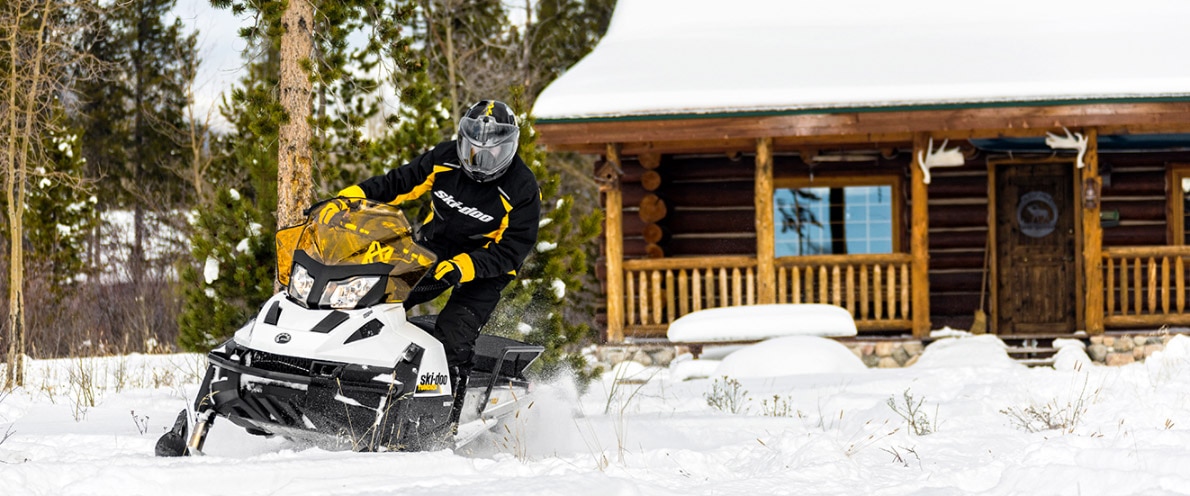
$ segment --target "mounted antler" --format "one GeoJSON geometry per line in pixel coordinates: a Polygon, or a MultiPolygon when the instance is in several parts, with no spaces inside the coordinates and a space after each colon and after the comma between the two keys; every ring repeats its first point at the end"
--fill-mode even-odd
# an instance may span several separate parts
{"type": "Polygon", "coordinates": [[[1054,149],[1073,149],[1078,151],[1076,159],[1076,164],[1079,169],[1084,167],[1084,158],[1087,148],[1088,142],[1088,138],[1081,133],[1072,133],[1068,128],[1062,127],[1066,134],[1066,137],[1047,132],[1047,136],[1045,140],[1046,145],[1054,149]]]}
{"type": "Polygon", "coordinates": [[[932,138],[930,138],[928,144],[926,152],[924,154],[920,151],[918,152],[917,161],[924,174],[923,181],[926,185],[931,182],[930,169],[936,167],[962,166],[965,162],[964,155],[959,147],[947,149],[948,140],[944,140],[941,144],[938,149],[934,149],[932,138]]]}

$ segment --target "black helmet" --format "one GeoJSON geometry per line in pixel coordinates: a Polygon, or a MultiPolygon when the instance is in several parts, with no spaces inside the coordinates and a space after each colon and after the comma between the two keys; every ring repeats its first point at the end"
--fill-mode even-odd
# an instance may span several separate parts
{"type": "Polygon", "coordinates": [[[519,129],[516,118],[509,106],[502,102],[493,100],[479,102],[470,107],[460,120],[458,128],[457,152],[465,173],[477,182],[485,182],[498,178],[509,168],[517,149],[519,137],[519,129]]]}

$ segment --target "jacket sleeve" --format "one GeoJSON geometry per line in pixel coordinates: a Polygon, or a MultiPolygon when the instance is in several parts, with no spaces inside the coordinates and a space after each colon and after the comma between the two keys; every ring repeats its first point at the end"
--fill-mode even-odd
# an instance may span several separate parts
{"type": "Polygon", "coordinates": [[[445,142],[438,145],[433,149],[416,157],[408,163],[399,167],[392,169],[386,174],[369,178],[358,185],[368,199],[394,204],[419,197],[431,189],[436,171],[436,164],[443,163],[440,159],[445,152],[453,151],[454,142],[445,142]]]}
{"type": "Polygon", "coordinates": [[[488,236],[492,240],[479,249],[459,255],[454,259],[462,269],[465,281],[469,275],[475,278],[493,277],[503,274],[515,274],[536,244],[540,219],[540,192],[534,181],[524,197],[511,199],[515,204],[505,201],[506,214],[499,229],[488,236]],[[467,274],[469,265],[473,273],[467,274]]]}

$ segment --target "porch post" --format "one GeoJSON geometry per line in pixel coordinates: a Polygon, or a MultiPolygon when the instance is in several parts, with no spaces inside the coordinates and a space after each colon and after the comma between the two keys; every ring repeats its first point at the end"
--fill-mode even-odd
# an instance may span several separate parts
{"type": "Polygon", "coordinates": [[[618,144],[608,143],[606,149],[606,161],[612,168],[611,172],[603,177],[605,181],[601,188],[605,194],[605,227],[604,231],[606,247],[606,284],[607,341],[616,343],[622,342],[624,337],[623,278],[623,254],[622,193],[620,179],[621,163],[618,144]]]}
{"type": "Polygon", "coordinates": [[[1097,128],[1089,128],[1084,131],[1087,138],[1087,147],[1085,152],[1079,203],[1082,203],[1083,262],[1085,287],[1084,294],[1085,330],[1090,334],[1102,334],[1104,330],[1104,294],[1102,264],[1102,229],[1100,221],[1100,209],[1101,179],[1098,168],[1097,137],[1097,128]],[[1092,194],[1094,198],[1087,198],[1088,193],[1092,194]]]}
{"type": "Polygon", "coordinates": [[[754,195],[757,268],[757,304],[770,304],[776,302],[774,257],[775,259],[774,234],[774,220],[773,197],[774,191],[772,157],[772,138],[757,139],[757,151],[755,167],[755,191],[754,195]]]}
{"type": "Polygon", "coordinates": [[[918,164],[918,158],[926,153],[928,135],[923,133],[914,134],[913,154],[910,165],[911,172],[910,181],[911,222],[909,234],[910,238],[910,250],[912,258],[911,274],[913,335],[917,338],[925,338],[930,330],[930,323],[928,265],[928,197],[927,186],[924,181],[924,172],[918,164]]]}

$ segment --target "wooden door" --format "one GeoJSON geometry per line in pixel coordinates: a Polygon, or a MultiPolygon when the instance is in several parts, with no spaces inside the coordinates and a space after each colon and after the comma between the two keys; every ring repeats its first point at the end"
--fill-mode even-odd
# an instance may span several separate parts
{"type": "Polygon", "coordinates": [[[996,171],[996,234],[997,334],[1064,333],[1074,332],[1076,322],[1075,208],[1073,194],[1073,165],[1069,163],[1007,164],[996,171]]]}

